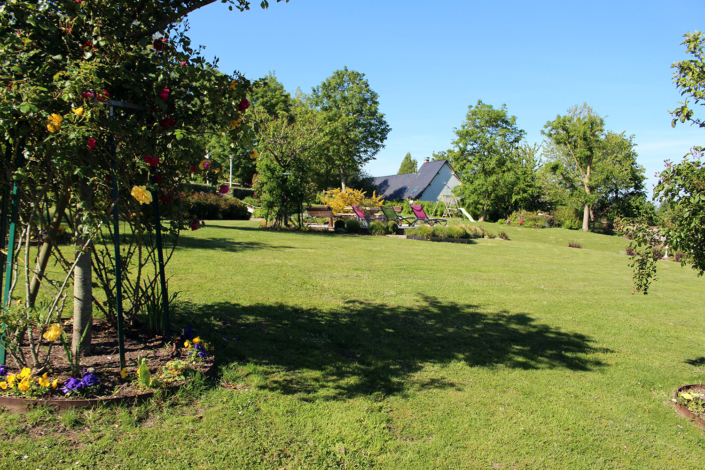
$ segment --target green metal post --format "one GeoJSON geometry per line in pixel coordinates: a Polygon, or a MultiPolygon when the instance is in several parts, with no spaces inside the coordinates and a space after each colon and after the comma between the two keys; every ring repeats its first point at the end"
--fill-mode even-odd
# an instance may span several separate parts
{"type": "MultiPolygon", "coordinates": [[[[7,219],[8,203],[10,191],[8,182],[3,185],[2,210],[0,217],[0,248],[5,248],[5,239],[7,228],[7,219]]],[[[0,325],[0,365],[6,365],[6,353],[4,340],[5,332],[5,325],[0,325]]],[[[10,143],[6,141],[6,157],[5,161],[9,163],[11,161],[12,147],[10,143]]],[[[0,268],[0,285],[2,285],[4,271],[0,268]]],[[[0,305],[2,305],[2,296],[0,290],[0,305]]],[[[0,258],[4,263],[5,259],[0,258]]]]}
{"type": "Polygon", "coordinates": [[[159,273],[161,288],[163,312],[162,324],[164,331],[165,339],[169,342],[171,335],[170,326],[168,296],[165,273],[162,244],[161,229],[159,202],[159,191],[156,185],[156,167],[151,167],[151,180],[152,184],[155,189],[152,201],[156,234],[156,240],[159,269],[159,273]]]}
{"type": "MultiPolygon", "coordinates": [[[[109,142],[111,154],[113,210],[115,267],[115,290],[119,353],[120,369],[125,368],[125,358],[123,317],[122,294],[122,273],[120,247],[119,216],[118,191],[118,187],[117,183],[118,175],[114,137],[111,132],[109,142]]],[[[110,119],[114,120],[114,107],[110,104],[109,113],[110,119]]]]}

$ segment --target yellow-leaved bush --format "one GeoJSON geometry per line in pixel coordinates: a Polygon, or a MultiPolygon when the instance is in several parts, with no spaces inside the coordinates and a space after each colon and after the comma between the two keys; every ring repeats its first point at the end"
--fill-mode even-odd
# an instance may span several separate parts
{"type": "Polygon", "coordinates": [[[349,207],[353,205],[361,205],[365,207],[379,207],[383,205],[384,196],[377,196],[374,191],[372,197],[367,197],[365,191],[348,188],[344,190],[337,188],[323,192],[320,196],[321,201],[326,205],[330,207],[335,214],[344,213],[352,213],[350,209],[345,210],[345,207],[349,207]]]}

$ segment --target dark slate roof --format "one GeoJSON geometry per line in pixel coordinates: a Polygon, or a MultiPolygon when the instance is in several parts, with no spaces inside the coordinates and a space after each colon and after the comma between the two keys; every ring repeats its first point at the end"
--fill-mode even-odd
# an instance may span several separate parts
{"type": "Polygon", "coordinates": [[[445,160],[438,160],[423,163],[416,173],[385,176],[373,178],[373,182],[377,188],[377,196],[383,195],[386,200],[405,199],[418,199],[431,182],[436,175],[447,161],[445,160]]]}

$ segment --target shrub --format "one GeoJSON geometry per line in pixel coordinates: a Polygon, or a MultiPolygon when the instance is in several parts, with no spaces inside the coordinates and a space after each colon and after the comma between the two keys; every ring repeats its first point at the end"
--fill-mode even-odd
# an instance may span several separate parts
{"type": "Polygon", "coordinates": [[[681,262],[682,258],[685,256],[684,253],[680,252],[677,252],[674,257],[674,261],[679,262],[681,262]]]}
{"type": "Polygon", "coordinates": [[[578,209],[568,206],[561,206],[556,209],[553,214],[554,218],[554,224],[562,227],[563,228],[574,230],[582,228],[582,220],[578,209]]]}
{"type": "Polygon", "coordinates": [[[348,232],[353,233],[359,233],[361,229],[361,225],[359,221],[357,220],[350,219],[346,221],[345,222],[345,227],[348,232]]]}
{"type": "Polygon", "coordinates": [[[438,225],[433,227],[433,237],[442,238],[453,238],[452,236],[451,227],[447,227],[439,226],[438,225]]]}
{"type": "Polygon", "coordinates": [[[372,197],[368,197],[364,191],[348,188],[344,191],[338,188],[328,191],[324,191],[324,193],[319,195],[321,202],[331,208],[333,213],[337,214],[345,212],[344,207],[355,205],[361,205],[371,207],[376,207],[384,205],[383,196],[377,196],[373,193],[372,197]]]}
{"type": "Polygon", "coordinates": [[[542,228],[550,226],[552,219],[550,215],[542,213],[520,210],[522,211],[516,211],[510,215],[508,219],[511,223],[511,224],[518,225],[529,228],[542,228]]]}
{"type": "Polygon", "coordinates": [[[336,231],[341,231],[345,230],[346,226],[346,222],[343,220],[335,220],[334,225],[335,232],[336,231]]]}
{"type": "Polygon", "coordinates": [[[380,221],[373,221],[370,225],[369,230],[372,235],[381,236],[386,235],[388,232],[388,228],[386,224],[380,221]]]}
{"type": "Polygon", "coordinates": [[[389,234],[397,234],[399,230],[398,224],[397,223],[393,221],[389,221],[387,224],[387,229],[389,234]]]}
{"type": "Polygon", "coordinates": [[[509,240],[509,237],[506,232],[502,231],[500,231],[499,236],[500,239],[505,240],[509,240]]]}
{"type": "Polygon", "coordinates": [[[485,232],[484,227],[480,226],[475,228],[475,237],[478,238],[484,238],[485,236],[485,232]]]}
{"type": "Polygon", "coordinates": [[[496,238],[495,237],[494,233],[487,231],[485,231],[484,234],[485,238],[492,239],[496,238]]]}
{"type": "Polygon", "coordinates": [[[427,225],[423,225],[415,228],[407,229],[406,231],[407,235],[429,238],[433,236],[433,228],[427,225]]]}
{"type": "Polygon", "coordinates": [[[574,248],[581,249],[582,247],[578,242],[570,241],[569,243],[569,247],[574,248]]]}
{"type": "Polygon", "coordinates": [[[451,236],[451,238],[461,239],[465,239],[470,238],[470,234],[466,231],[464,227],[460,226],[451,226],[449,231],[451,236]]]}
{"type": "Polygon", "coordinates": [[[187,195],[184,200],[188,213],[199,219],[220,220],[249,220],[250,214],[245,205],[239,200],[235,198],[225,197],[220,195],[202,192],[198,192],[187,195]]]}

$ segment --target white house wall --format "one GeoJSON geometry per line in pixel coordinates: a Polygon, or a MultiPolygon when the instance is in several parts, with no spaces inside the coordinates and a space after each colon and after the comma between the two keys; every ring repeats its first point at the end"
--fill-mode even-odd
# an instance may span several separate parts
{"type": "Polygon", "coordinates": [[[460,180],[454,174],[448,164],[444,164],[420,197],[419,201],[436,201],[440,199],[441,195],[450,196],[452,193],[452,189],[461,184],[460,180]]]}

